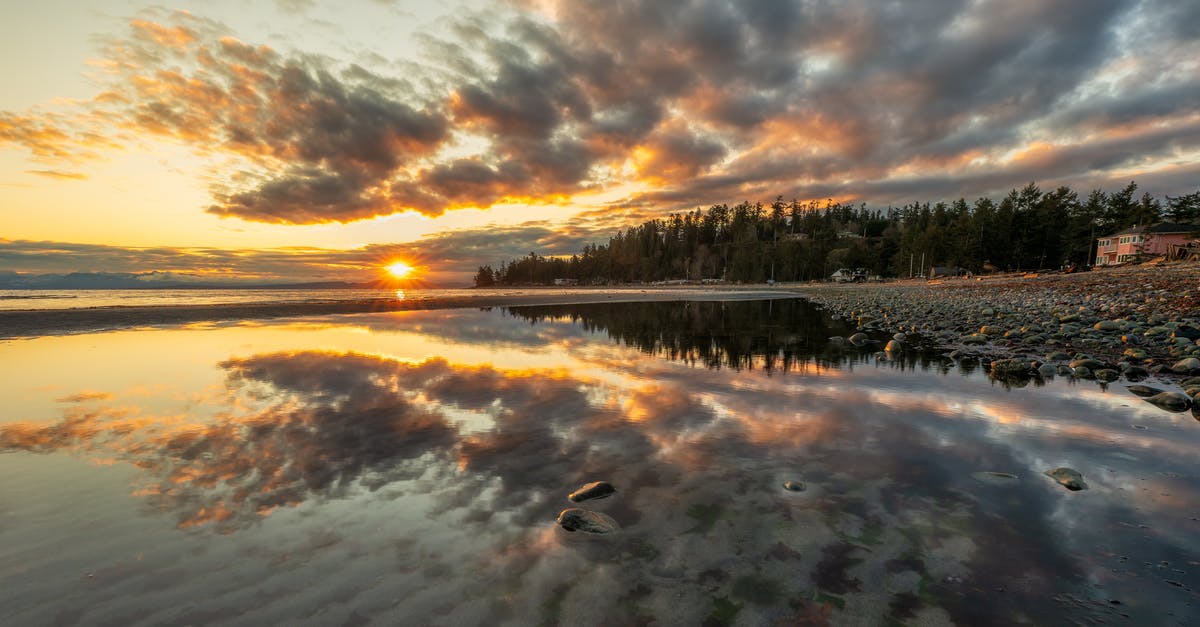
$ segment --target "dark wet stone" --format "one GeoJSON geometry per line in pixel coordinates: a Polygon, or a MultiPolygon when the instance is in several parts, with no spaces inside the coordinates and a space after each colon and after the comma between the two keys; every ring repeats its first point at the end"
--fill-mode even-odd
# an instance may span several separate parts
{"type": "Polygon", "coordinates": [[[1146,398],[1144,400],[1164,410],[1176,413],[1186,411],[1192,405],[1191,399],[1182,393],[1172,392],[1163,392],[1146,398]]]}
{"type": "Polygon", "coordinates": [[[615,488],[607,482],[601,481],[588,483],[569,494],[568,499],[573,502],[580,502],[588,500],[604,498],[610,496],[616,492],[615,488]]]}
{"type": "Polygon", "coordinates": [[[1114,369],[1106,368],[1095,371],[1094,375],[1097,380],[1108,382],[1115,381],[1120,378],[1120,373],[1114,369]]]}
{"type": "Polygon", "coordinates": [[[893,339],[886,344],[885,351],[892,352],[898,352],[903,350],[903,346],[901,342],[893,339]]]}
{"type": "Polygon", "coordinates": [[[602,535],[615,532],[619,527],[613,519],[602,513],[578,508],[571,508],[561,511],[556,520],[563,529],[569,532],[580,531],[585,533],[602,535]]]}
{"type": "Polygon", "coordinates": [[[783,483],[783,486],[786,490],[794,492],[800,492],[806,490],[806,485],[804,482],[793,480],[788,480],[783,483]]]}
{"type": "Polygon", "coordinates": [[[1183,338],[1193,342],[1198,339],[1200,339],[1200,329],[1187,325],[1181,325],[1172,332],[1171,337],[1173,338],[1183,338]]]}
{"type": "Polygon", "coordinates": [[[1066,353],[1061,351],[1057,351],[1049,354],[1046,358],[1047,361],[1065,361],[1070,359],[1070,356],[1066,353]]]}
{"type": "Polygon", "coordinates": [[[1093,358],[1081,358],[1073,360],[1069,363],[1070,367],[1075,368],[1085,367],[1091,370],[1101,369],[1105,366],[1104,362],[1093,358]]]}
{"type": "Polygon", "coordinates": [[[1079,366],[1074,368],[1074,376],[1081,379],[1090,379],[1095,378],[1090,368],[1086,366],[1079,366]]]}
{"type": "Polygon", "coordinates": [[[1072,468],[1060,467],[1045,472],[1044,474],[1053,478],[1061,485],[1069,490],[1074,491],[1084,490],[1088,487],[1081,474],[1072,468]]]}
{"type": "Polygon", "coordinates": [[[854,334],[849,337],[850,342],[857,346],[861,346],[869,342],[870,338],[864,333],[859,332],[854,334]]]}
{"type": "Polygon", "coordinates": [[[1185,380],[1180,384],[1184,387],[1188,387],[1193,386],[1200,385],[1200,376],[1196,377],[1193,377],[1185,380]]]}
{"type": "Polygon", "coordinates": [[[1137,366],[1131,366],[1126,368],[1123,373],[1127,380],[1134,382],[1143,380],[1149,376],[1149,371],[1143,367],[1137,366]]]}
{"type": "Polygon", "coordinates": [[[1150,397],[1163,392],[1163,390],[1149,386],[1143,385],[1133,385],[1126,387],[1130,392],[1142,398],[1150,397]]]}

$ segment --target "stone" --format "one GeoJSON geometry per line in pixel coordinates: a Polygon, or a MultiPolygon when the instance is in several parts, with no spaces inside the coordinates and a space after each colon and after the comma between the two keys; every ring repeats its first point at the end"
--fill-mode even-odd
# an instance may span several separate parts
{"type": "Polygon", "coordinates": [[[1141,381],[1149,376],[1149,371],[1143,367],[1137,366],[1130,366],[1124,370],[1124,375],[1126,379],[1132,382],[1141,381]]]}
{"type": "Polygon", "coordinates": [[[605,498],[610,496],[616,492],[615,488],[607,482],[600,481],[585,484],[573,492],[568,497],[569,500],[576,503],[589,500],[605,498]]]}
{"type": "Polygon", "coordinates": [[[1069,490],[1073,491],[1086,490],[1088,487],[1081,474],[1077,471],[1073,469],[1065,467],[1060,467],[1052,470],[1045,471],[1044,474],[1053,478],[1061,485],[1069,490]]]}
{"type": "Polygon", "coordinates": [[[1086,357],[1073,360],[1068,364],[1073,368],[1085,367],[1092,370],[1098,369],[1104,367],[1104,362],[1090,357],[1086,357]]]}
{"type": "Polygon", "coordinates": [[[1082,379],[1090,379],[1095,378],[1090,368],[1086,366],[1080,366],[1075,368],[1074,369],[1074,377],[1082,379]]]}
{"type": "Polygon", "coordinates": [[[1038,374],[1044,378],[1049,378],[1053,377],[1056,373],[1057,369],[1054,365],[1050,364],[1043,364],[1037,368],[1038,374]]]}
{"type": "Polygon", "coordinates": [[[1122,329],[1121,323],[1113,320],[1104,320],[1093,324],[1093,329],[1100,331],[1117,331],[1122,329]]]}
{"type": "Polygon", "coordinates": [[[579,531],[584,533],[602,535],[614,533],[619,527],[612,518],[602,513],[579,508],[570,508],[561,511],[556,520],[559,525],[566,531],[571,532],[579,531]]]}
{"type": "Polygon", "coordinates": [[[1140,397],[1147,398],[1163,392],[1161,389],[1143,385],[1132,385],[1126,387],[1130,392],[1140,397]]]}
{"type": "Polygon", "coordinates": [[[1144,400],[1166,411],[1177,413],[1185,411],[1191,407],[1192,403],[1189,397],[1181,393],[1167,391],[1145,398],[1144,400]]]}
{"type": "Polygon", "coordinates": [[[1180,360],[1171,366],[1171,371],[1177,374],[1192,374],[1200,371],[1200,359],[1193,357],[1190,357],[1180,360]]]}
{"type": "Polygon", "coordinates": [[[897,352],[903,350],[903,345],[898,341],[893,339],[889,341],[885,348],[885,351],[892,352],[897,352]]]}
{"type": "Polygon", "coordinates": [[[991,363],[991,371],[993,376],[1002,377],[1020,376],[1027,375],[1030,369],[1030,363],[1024,360],[1015,358],[996,360],[991,363]]]}
{"type": "Polygon", "coordinates": [[[992,471],[971,472],[971,477],[978,481],[991,485],[1010,485],[1018,481],[1018,476],[1009,473],[992,471]]]}
{"type": "Polygon", "coordinates": [[[1070,359],[1070,356],[1066,353],[1061,351],[1053,352],[1046,356],[1046,361],[1065,361],[1070,359]]]}
{"type": "Polygon", "coordinates": [[[1105,382],[1110,382],[1115,381],[1120,378],[1120,373],[1116,370],[1108,368],[1105,368],[1094,371],[1094,375],[1097,380],[1105,382]]]}
{"type": "Polygon", "coordinates": [[[1189,325],[1180,325],[1172,332],[1171,337],[1174,338],[1184,338],[1190,341],[1194,341],[1200,338],[1200,329],[1189,325]]]}
{"type": "Polygon", "coordinates": [[[870,338],[864,333],[860,332],[854,334],[849,337],[849,341],[856,346],[861,346],[869,342],[870,338]]]}
{"type": "Polygon", "coordinates": [[[793,492],[801,492],[806,490],[806,486],[804,482],[793,480],[788,480],[783,483],[783,487],[787,490],[793,492]]]}

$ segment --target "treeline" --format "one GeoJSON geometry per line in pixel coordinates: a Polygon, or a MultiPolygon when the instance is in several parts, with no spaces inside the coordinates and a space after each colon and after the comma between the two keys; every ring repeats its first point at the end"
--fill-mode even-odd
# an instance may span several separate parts
{"type": "Polygon", "coordinates": [[[1162,201],[1146,193],[1139,195],[1133,181],[1115,194],[1094,190],[1085,199],[1066,186],[1045,193],[1032,183],[998,201],[983,197],[970,204],[962,198],[951,203],[913,203],[899,208],[875,209],[829,201],[822,203],[785,202],[781,196],[769,205],[745,202],[732,207],[722,204],[649,221],[615,235],[606,244],[592,244],[570,257],[545,257],[534,252],[499,267],[481,266],[475,276],[475,286],[551,284],[558,278],[586,284],[719,279],[733,282],[800,281],[824,278],[838,268],[862,268],[882,276],[908,276],[933,266],[958,267],[975,273],[987,269],[1022,270],[1091,265],[1095,238],[1137,225],[1146,225],[1165,220],[1183,224],[1200,222],[1200,191],[1162,201]]]}

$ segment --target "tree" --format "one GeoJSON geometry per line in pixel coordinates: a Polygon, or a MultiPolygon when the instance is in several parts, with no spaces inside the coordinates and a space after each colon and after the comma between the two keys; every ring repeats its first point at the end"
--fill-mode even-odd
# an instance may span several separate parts
{"type": "Polygon", "coordinates": [[[477,272],[474,277],[474,285],[478,288],[484,288],[493,287],[496,283],[496,274],[490,266],[487,265],[479,267],[477,272]]]}

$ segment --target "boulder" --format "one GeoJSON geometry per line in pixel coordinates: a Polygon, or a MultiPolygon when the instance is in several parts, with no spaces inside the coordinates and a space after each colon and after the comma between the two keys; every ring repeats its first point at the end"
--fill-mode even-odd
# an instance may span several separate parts
{"type": "Polygon", "coordinates": [[[1180,360],[1171,366],[1171,371],[1177,374],[1190,374],[1200,372],[1200,359],[1193,357],[1189,357],[1180,360]]]}
{"type": "Polygon", "coordinates": [[[1164,410],[1176,413],[1185,411],[1191,407],[1192,403],[1190,398],[1182,393],[1174,392],[1162,392],[1153,396],[1147,397],[1144,400],[1164,410]]]}

